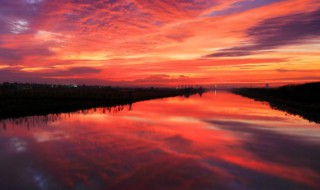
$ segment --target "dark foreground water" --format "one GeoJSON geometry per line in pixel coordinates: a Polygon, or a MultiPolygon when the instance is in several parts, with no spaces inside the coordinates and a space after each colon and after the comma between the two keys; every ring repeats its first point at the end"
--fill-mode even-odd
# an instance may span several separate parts
{"type": "Polygon", "coordinates": [[[145,190],[184,190],[243,189],[261,190],[266,189],[295,190],[320,189],[320,125],[311,123],[296,116],[292,116],[280,111],[273,110],[267,105],[234,94],[213,92],[188,98],[177,97],[136,103],[131,106],[118,107],[110,109],[102,108],[67,114],[29,117],[21,119],[0,121],[0,190],[45,189],[92,190],[98,189],[145,190]]]}

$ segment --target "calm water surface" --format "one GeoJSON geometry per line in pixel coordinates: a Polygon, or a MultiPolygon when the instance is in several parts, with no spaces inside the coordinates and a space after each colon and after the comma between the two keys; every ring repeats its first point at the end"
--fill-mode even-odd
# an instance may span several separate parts
{"type": "Polygon", "coordinates": [[[197,190],[250,189],[254,190],[269,189],[294,190],[320,189],[320,125],[309,122],[296,116],[292,116],[280,111],[271,109],[268,105],[236,95],[222,92],[216,93],[212,92],[187,98],[177,97],[136,103],[131,106],[118,107],[110,109],[101,108],[66,114],[30,117],[14,120],[0,121],[0,189],[6,190],[37,189],[60,189],[93,190],[97,189],[146,190],[168,189],[172,190],[187,189],[197,190]]]}

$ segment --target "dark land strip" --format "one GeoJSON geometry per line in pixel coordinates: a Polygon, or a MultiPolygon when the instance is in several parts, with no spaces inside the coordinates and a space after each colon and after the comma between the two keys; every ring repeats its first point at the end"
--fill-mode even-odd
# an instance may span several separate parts
{"type": "Polygon", "coordinates": [[[0,119],[14,118],[37,115],[44,115],[56,113],[60,113],[73,112],[79,110],[88,109],[98,107],[107,107],[130,104],[140,101],[162,98],[177,96],[189,96],[198,93],[202,94],[205,90],[201,88],[185,88],[181,89],[165,88],[118,88],[99,86],[56,85],[38,84],[28,84],[4,83],[0,85],[0,119]]]}
{"type": "Polygon", "coordinates": [[[268,102],[272,108],[279,110],[284,111],[290,114],[298,115],[308,120],[313,122],[320,123],[320,82],[312,82],[314,83],[309,83],[297,85],[288,85],[280,87],[274,88],[241,88],[233,89],[232,92],[239,95],[254,99],[254,100],[268,102]]]}

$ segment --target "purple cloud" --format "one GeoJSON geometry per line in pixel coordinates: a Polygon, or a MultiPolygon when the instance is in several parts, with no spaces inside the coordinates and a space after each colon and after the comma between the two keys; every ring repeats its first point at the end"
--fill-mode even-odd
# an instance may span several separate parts
{"type": "Polygon", "coordinates": [[[19,64],[18,60],[19,61],[23,60],[26,57],[31,55],[40,56],[50,56],[55,54],[49,50],[47,46],[43,45],[39,46],[33,46],[26,48],[18,48],[14,49],[4,48],[0,47],[0,62],[13,65],[15,64],[19,64]]]}
{"type": "Polygon", "coordinates": [[[41,83],[60,84],[73,83],[78,84],[101,85],[127,86],[130,83],[122,82],[111,81],[100,79],[87,77],[85,78],[70,78],[67,76],[97,73],[101,71],[98,69],[86,67],[77,67],[73,68],[63,71],[58,71],[31,73],[22,71],[15,68],[5,69],[0,69],[0,82],[20,82],[24,83],[28,82],[35,83],[41,83]],[[54,78],[58,76],[61,78],[54,78]]]}
{"type": "Polygon", "coordinates": [[[43,75],[48,76],[71,76],[75,75],[92,74],[101,72],[101,69],[94,68],[88,67],[75,67],[66,70],[58,71],[50,73],[46,73],[43,75]]]}
{"type": "Polygon", "coordinates": [[[244,56],[259,53],[260,51],[271,50],[278,47],[288,45],[305,43],[306,41],[320,37],[320,9],[312,12],[306,13],[300,13],[284,16],[267,19],[261,22],[256,26],[251,28],[246,31],[246,34],[251,40],[243,42],[243,45],[241,45],[229,48],[223,49],[215,53],[205,56],[208,57],[214,57],[237,56],[244,56]]]}
{"type": "Polygon", "coordinates": [[[40,0],[17,0],[13,1],[9,0],[0,0],[0,26],[1,26],[0,30],[0,34],[19,34],[28,33],[32,32],[31,25],[32,27],[33,20],[37,18],[41,14],[40,9],[40,8],[42,1],[40,0]]]}
{"type": "Polygon", "coordinates": [[[284,0],[249,0],[245,0],[243,1],[238,1],[232,4],[228,9],[217,11],[215,11],[209,14],[208,16],[212,17],[217,16],[229,15],[230,14],[238,13],[252,9],[257,8],[268,5],[274,3],[279,2],[284,0]]]}

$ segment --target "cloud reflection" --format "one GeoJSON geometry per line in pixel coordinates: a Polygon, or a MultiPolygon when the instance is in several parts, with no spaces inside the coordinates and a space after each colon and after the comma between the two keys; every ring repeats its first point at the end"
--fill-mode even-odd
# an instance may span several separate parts
{"type": "Polygon", "coordinates": [[[31,179],[41,186],[50,189],[171,189],[191,190],[196,189],[312,189],[319,189],[320,169],[319,159],[320,155],[315,152],[320,146],[319,138],[311,135],[320,133],[316,124],[310,123],[298,117],[287,115],[282,112],[272,109],[267,105],[236,95],[218,92],[205,94],[201,97],[195,95],[188,98],[177,97],[136,103],[133,110],[120,112],[116,114],[106,114],[101,109],[62,115],[59,119],[34,126],[29,131],[23,127],[9,127],[10,130],[0,131],[0,155],[2,159],[0,163],[0,175],[6,173],[7,177],[5,181],[0,181],[0,187],[11,187],[18,189],[21,183],[26,187],[34,187],[35,183],[31,184],[25,182],[31,179]],[[19,138],[22,142],[27,142],[28,148],[18,155],[8,149],[8,142],[14,138],[19,138]],[[37,172],[33,175],[25,176],[16,183],[11,183],[15,176],[19,175],[27,168],[33,168],[37,172]],[[45,136],[45,140],[39,140],[39,136],[45,136]],[[8,165],[16,165],[8,170],[8,165]]]}

